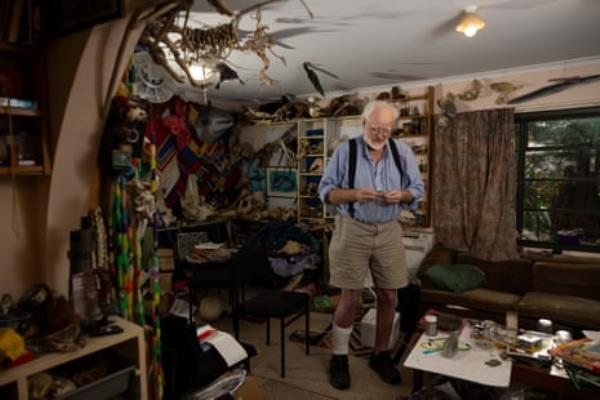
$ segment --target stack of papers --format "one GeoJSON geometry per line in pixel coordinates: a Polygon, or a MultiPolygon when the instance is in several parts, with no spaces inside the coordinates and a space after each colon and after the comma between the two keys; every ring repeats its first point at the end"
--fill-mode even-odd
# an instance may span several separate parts
{"type": "Polygon", "coordinates": [[[207,343],[214,347],[225,361],[228,367],[230,367],[246,359],[248,355],[246,351],[233,336],[225,332],[216,330],[215,328],[208,324],[201,327],[197,328],[197,334],[198,340],[202,343],[207,343]]]}

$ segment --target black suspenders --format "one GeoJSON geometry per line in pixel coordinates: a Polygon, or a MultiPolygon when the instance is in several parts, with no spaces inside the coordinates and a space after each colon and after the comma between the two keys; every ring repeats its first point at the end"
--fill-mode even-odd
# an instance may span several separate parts
{"type": "MultiPolygon", "coordinates": [[[[348,183],[348,189],[355,189],[355,179],[357,163],[357,139],[354,138],[349,140],[349,157],[348,164],[349,168],[348,183]]],[[[355,208],[354,207],[354,202],[350,202],[348,206],[350,216],[354,217],[355,208]]]]}
{"type": "MultiPolygon", "coordinates": [[[[349,156],[348,165],[349,169],[348,182],[348,189],[355,189],[355,180],[357,164],[357,138],[349,139],[349,156]]],[[[388,142],[395,164],[398,169],[400,176],[400,183],[401,187],[404,187],[404,182],[406,177],[406,186],[410,186],[410,179],[404,172],[396,144],[391,137],[388,142]]],[[[353,217],[355,211],[354,202],[350,202],[348,206],[350,216],[353,217]]]]}

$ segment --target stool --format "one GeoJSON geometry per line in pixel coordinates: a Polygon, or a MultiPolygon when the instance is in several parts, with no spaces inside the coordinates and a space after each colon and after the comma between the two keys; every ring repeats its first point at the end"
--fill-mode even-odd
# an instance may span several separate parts
{"type": "Polygon", "coordinates": [[[302,293],[279,291],[266,291],[249,300],[238,306],[234,321],[236,339],[239,339],[239,315],[245,315],[267,318],[266,344],[270,346],[270,322],[271,318],[276,318],[280,320],[281,350],[281,377],[285,377],[285,328],[299,318],[304,314],[305,318],[305,353],[309,356],[309,328],[310,324],[309,319],[309,295],[302,293]]]}

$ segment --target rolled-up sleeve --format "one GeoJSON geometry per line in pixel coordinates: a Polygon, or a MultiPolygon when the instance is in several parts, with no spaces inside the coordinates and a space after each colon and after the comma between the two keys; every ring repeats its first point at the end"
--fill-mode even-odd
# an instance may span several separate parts
{"type": "Polygon", "coordinates": [[[403,207],[413,210],[417,210],[419,200],[424,196],[424,184],[418,166],[416,159],[410,147],[406,146],[404,148],[404,155],[406,162],[406,171],[411,183],[409,184],[405,189],[411,192],[413,199],[410,203],[405,203],[403,207]]]}
{"type": "Polygon", "coordinates": [[[334,152],[327,165],[324,175],[320,181],[318,191],[320,198],[324,204],[327,200],[327,196],[331,190],[342,187],[342,182],[344,179],[346,172],[346,157],[344,156],[347,152],[348,143],[346,142],[340,145],[334,152]]]}

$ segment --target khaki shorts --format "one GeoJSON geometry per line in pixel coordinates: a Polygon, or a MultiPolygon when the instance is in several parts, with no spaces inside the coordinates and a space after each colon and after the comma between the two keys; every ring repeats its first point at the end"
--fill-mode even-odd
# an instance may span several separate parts
{"type": "Polygon", "coordinates": [[[383,289],[397,289],[408,285],[405,250],[402,239],[402,227],[395,221],[382,224],[366,224],[355,220],[348,216],[337,215],[329,250],[330,280],[330,285],[344,289],[363,289],[368,268],[370,269],[375,287],[383,289]]]}

